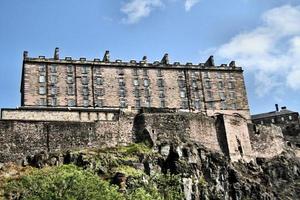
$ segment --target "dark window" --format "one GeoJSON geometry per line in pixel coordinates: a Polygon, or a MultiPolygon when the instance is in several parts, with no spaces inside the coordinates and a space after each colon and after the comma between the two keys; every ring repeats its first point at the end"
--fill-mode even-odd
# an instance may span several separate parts
{"type": "Polygon", "coordinates": [[[82,76],[82,84],[87,85],[89,81],[87,76],[82,76]]]}
{"type": "Polygon", "coordinates": [[[126,101],[123,99],[121,99],[120,102],[120,107],[124,108],[125,106],[126,108],[126,101]]]}
{"type": "Polygon", "coordinates": [[[69,99],[68,102],[68,107],[73,107],[77,104],[75,104],[75,100],[73,99],[69,99]]]}
{"type": "Polygon", "coordinates": [[[125,86],[125,82],[123,78],[120,78],[119,81],[119,86],[125,86]]]}
{"type": "Polygon", "coordinates": [[[139,99],[135,100],[135,106],[136,108],[140,108],[141,107],[141,103],[139,99]]]}
{"type": "Polygon", "coordinates": [[[39,106],[46,106],[46,99],[45,98],[41,98],[39,102],[39,106]]]}
{"type": "Polygon", "coordinates": [[[74,86],[73,85],[69,85],[68,88],[68,95],[74,95],[74,86]]]}
{"type": "Polygon", "coordinates": [[[199,100],[195,100],[194,102],[194,106],[196,110],[197,108],[199,111],[200,107],[201,109],[200,102],[199,100]]]}
{"type": "Polygon", "coordinates": [[[234,82],[230,81],[229,83],[228,81],[228,88],[230,89],[234,89],[234,82]]]}
{"type": "Polygon", "coordinates": [[[45,67],[46,69],[45,65],[40,65],[39,68],[39,72],[45,72],[45,67]]]}
{"type": "Polygon", "coordinates": [[[205,88],[207,89],[211,89],[211,82],[209,81],[205,81],[205,88]]]}
{"type": "Polygon", "coordinates": [[[51,101],[51,106],[57,106],[57,99],[56,98],[52,98],[51,101]]]}
{"type": "Polygon", "coordinates": [[[140,97],[140,90],[139,89],[135,89],[134,92],[135,97],[140,97]]]}
{"type": "Polygon", "coordinates": [[[120,89],[119,92],[119,96],[121,97],[125,97],[125,90],[124,89],[120,89]]]}
{"type": "Polygon", "coordinates": [[[85,95],[89,95],[89,90],[88,86],[83,86],[82,91],[84,96],[85,95]]]}
{"type": "Polygon", "coordinates": [[[178,81],[179,87],[181,88],[185,87],[185,80],[181,80],[183,79],[179,80],[178,81]]]}
{"type": "Polygon", "coordinates": [[[67,82],[69,83],[73,83],[73,76],[67,76],[67,82]]]}
{"type": "Polygon", "coordinates": [[[96,77],[96,84],[99,85],[103,85],[103,79],[100,77],[96,77]]]}
{"type": "Polygon", "coordinates": [[[67,65],[67,73],[73,73],[73,66],[69,65],[68,67],[67,65]]]}
{"type": "Polygon", "coordinates": [[[83,100],[83,105],[84,107],[88,107],[89,105],[89,101],[90,100],[87,99],[83,100]]]}
{"type": "Polygon", "coordinates": [[[165,96],[164,91],[162,90],[159,91],[159,96],[160,98],[164,98],[165,96]]]}
{"type": "Polygon", "coordinates": [[[187,109],[188,107],[188,102],[184,100],[183,102],[182,100],[181,106],[183,109],[187,109]]]}
{"type": "Polygon", "coordinates": [[[86,66],[82,66],[81,68],[82,74],[87,74],[88,72],[88,67],[86,66]]]}
{"type": "Polygon", "coordinates": [[[57,88],[54,86],[52,86],[51,89],[51,93],[52,95],[56,95],[57,93],[57,88]]]}
{"type": "Polygon", "coordinates": [[[166,107],[165,102],[165,101],[166,100],[162,99],[160,101],[160,106],[161,108],[165,108],[166,107]]]}
{"type": "Polygon", "coordinates": [[[214,98],[213,97],[212,91],[207,91],[207,97],[210,99],[214,98]]]}
{"type": "Polygon", "coordinates": [[[222,81],[219,81],[218,84],[218,89],[223,89],[224,85],[222,81]]]}
{"type": "Polygon", "coordinates": [[[57,71],[57,66],[55,65],[51,65],[50,68],[51,73],[56,73],[57,71]]]}
{"type": "Polygon", "coordinates": [[[164,87],[164,80],[162,79],[158,79],[157,81],[158,87],[164,87]]]}
{"type": "Polygon", "coordinates": [[[150,91],[147,87],[145,90],[145,97],[149,97],[150,95],[150,91]]]}

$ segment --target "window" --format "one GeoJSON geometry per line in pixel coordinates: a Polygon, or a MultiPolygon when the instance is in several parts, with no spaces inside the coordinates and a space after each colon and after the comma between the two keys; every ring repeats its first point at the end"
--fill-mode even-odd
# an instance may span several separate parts
{"type": "Polygon", "coordinates": [[[103,107],[103,99],[100,99],[96,100],[96,106],[99,107],[103,107]]]}
{"type": "Polygon", "coordinates": [[[125,97],[125,90],[124,89],[120,89],[119,94],[120,97],[125,97]]]}
{"type": "Polygon", "coordinates": [[[288,116],[289,120],[292,120],[292,116],[290,116],[292,115],[288,116]]]}
{"type": "Polygon", "coordinates": [[[263,121],[260,122],[263,126],[264,122],[263,121]]]}
{"type": "Polygon", "coordinates": [[[183,90],[180,91],[180,96],[181,98],[185,98],[186,96],[186,92],[183,90]]]}
{"type": "Polygon", "coordinates": [[[208,102],[208,109],[214,109],[215,107],[214,102],[208,102]]]}
{"type": "Polygon", "coordinates": [[[219,92],[219,96],[221,100],[225,100],[225,93],[223,92],[219,92]]]}
{"type": "Polygon", "coordinates": [[[136,86],[140,85],[139,84],[139,80],[138,79],[134,79],[133,81],[133,85],[136,86]]]}
{"type": "Polygon", "coordinates": [[[281,121],[285,121],[285,118],[283,117],[281,117],[281,121]]]}
{"type": "Polygon", "coordinates": [[[147,108],[151,107],[151,99],[149,97],[147,98],[145,104],[146,102],[146,107],[149,107],[147,108]]]}
{"type": "Polygon", "coordinates": [[[194,105],[195,109],[199,110],[200,108],[200,101],[199,100],[195,100],[194,103],[194,105]]]}
{"type": "Polygon", "coordinates": [[[54,86],[52,86],[51,89],[51,93],[52,95],[56,95],[57,93],[57,88],[54,86]]]}
{"type": "Polygon", "coordinates": [[[40,86],[39,89],[39,94],[42,95],[46,94],[46,90],[44,86],[40,86]]]}
{"type": "Polygon", "coordinates": [[[232,109],[235,110],[237,109],[237,104],[235,103],[232,104],[232,109]]]}
{"type": "Polygon", "coordinates": [[[165,108],[166,104],[165,106],[165,101],[166,100],[162,99],[160,101],[160,106],[161,108],[165,108]]]}
{"type": "Polygon", "coordinates": [[[148,70],[147,69],[143,69],[143,76],[148,76],[148,70]]]}
{"type": "Polygon", "coordinates": [[[75,100],[73,99],[69,99],[68,102],[68,107],[74,107],[75,105],[75,100]]]}
{"type": "Polygon", "coordinates": [[[159,96],[160,98],[164,98],[165,96],[164,91],[162,90],[159,91],[159,96]]]}
{"type": "Polygon", "coordinates": [[[89,90],[88,86],[83,86],[82,91],[84,96],[85,94],[85,96],[88,95],[89,95],[89,90]]]}
{"type": "Polygon", "coordinates": [[[39,101],[39,106],[46,106],[46,99],[45,98],[41,98],[39,101]]]}
{"type": "Polygon", "coordinates": [[[211,82],[209,81],[205,81],[205,88],[207,89],[211,89],[211,82]]]}
{"type": "Polygon", "coordinates": [[[89,100],[83,100],[83,105],[84,107],[88,107],[89,105],[89,100]]]}
{"type": "Polygon", "coordinates": [[[44,75],[40,75],[39,77],[39,81],[40,83],[44,83],[45,81],[45,76],[44,75]]]}
{"type": "Polygon", "coordinates": [[[67,73],[73,73],[73,66],[69,65],[68,67],[67,65],[67,73]]]}
{"type": "Polygon", "coordinates": [[[236,99],[236,94],[234,92],[230,92],[229,94],[231,99],[236,99]]]}
{"type": "Polygon", "coordinates": [[[86,76],[82,76],[82,84],[87,85],[88,83],[88,77],[86,76]]]}
{"type": "Polygon", "coordinates": [[[228,81],[228,88],[230,89],[234,89],[234,82],[230,81],[229,83],[228,81]]]}
{"type": "Polygon", "coordinates": [[[57,66],[55,65],[51,65],[50,68],[51,73],[56,73],[57,71],[57,66]]]}
{"type": "Polygon", "coordinates": [[[234,79],[234,74],[233,73],[229,73],[229,79],[234,79]]]}
{"type": "Polygon", "coordinates": [[[187,109],[188,107],[188,102],[185,100],[181,102],[181,106],[183,109],[187,109]]]}
{"type": "Polygon", "coordinates": [[[46,65],[40,65],[39,68],[39,72],[45,72],[46,67],[44,66],[46,65]]]}
{"type": "Polygon", "coordinates": [[[222,73],[221,72],[217,72],[216,75],[216,76],[218,79],[222,79],[222,73]]]}
{"type": "Polygon", "coordinates": [[[144,86],[147,87],[149,86],[149,80],[148,79],[144,79],[144,86]]]}
{"type": "Polygon", "coordinates": [[[57,106],[57,99],[56,98],[52,98],[51,101],[51,106],[57,106]]]}
{"type": "Polygon", "coordinates": [[[219,81],[218,84],[218,89],[221,89],[219,90],[223,89],[224,85],[222,81],[219,81]]]}
{"type": "Polygon", "coordinates": [[[200,95],[198,91],[195,91],[194,94],[195,99],[199,99],[200,97],[200,95]]]}
{"type": "Polygon", "coordinates": [[[162,79],[158,79],[157,81],[158,87],[164,87],[164,80],[162,79]]]}
{"type": "Polygon", "coordinates": [[[68,92],[68,95],[74,95],[74,89],[73,85],[69,85],[68,87],[68,91],[67,89],[68,92]]]}
{"type": "Polygon", "coordinates": [[[124,71],[123,68],[119,68],[118,71],[118,75],[124,75],[124,71]]]}
{"type": "Polygon", "coordinates": [[[88,72],[88,67],[87,66],[83,66],[82,68],[81,66],[81,70],[82,74],[87,74],[88,72]]]}
{"type": "Polygon", "coordinates": [[[185,80],[179,79],[181,80],[178,80],[179,87],[181,88],[185,87],[185,80]]]}
{"type": "Polygon", "coordinates": [[[73,83],[73,76],[67,76],[67,82],[69,83],[73,83]]]}
{"type": "Polygon", "coordinates": [[[162,71],[163,70],[159,69],[157,71],[157,76],[160,77],[162,76],[162,71]]]}
{"type": "Polygon", "coordinates": [[[55,75],[51,75],[51,83],[53,84],[57,83],[57,76],[55,75]]]}
{"type": "Polygon", "coordinates": [[[100,77],[96,77],[96,84],[98,85],[102,85],[103,83],[103,79],[100,77]]]}
{"type": "Polygon", "coordinates": [[[140,97],[140,90],[139,89],[135,89],[134,92],[134,96],[136,97],[140,97]]]}
{"type": "Polygon", "coordinates": [[[145,90],[145,97],[149,97],[150,95],[150,91],[147,87],[145,90]]]}
{"type": "Polygon", "coordinates": [[[203,77],[207,79],[211,78],[210,77],[210,76],[209,72],[203,72],[203,77]]]}
{"type": "Polygon", "coordinates": [[[120,107],[125,108],[126,106],[126,101],[123,99],[121,99],[120,102],[120,107]]]}
{"type": "Polygon", "coordinates": [[[213,97],[212,91],[207,91],[207,95],[208,99],[212,99],[213,97]]]}
{"type": "Polygon", "coordinates": [[[271,122],[274,123],[275,123],[275,119],[271,119],[271,122]]]}
{"type": "Polygon", "coordinates": [[[198,87],[197,82],[196,80],[192,80],[192,86],[193,88],[197,88],[198,87]]]}
{"type": "Polygon", "coordinates": [[[134,76],[138,76],[138,69],[133,69],[133,74],[134,76]]]}
{"type": "Polygon", "coordinates": [[[119,81],[119,86],[125,86],[125,83],[123,78],[120,78],[119,81]]]}
{"type": "Polygon", "coordinates": [[[135,106],[136,108],[140,108],[141,107],[141,103],[139,99],[135,100],[135,106]]]}
{"type": "Polygon", "coordinates": [[[226,110],[227,108],[226,102],[222,101],[221,104],[221,108],[222,110],[226,110]]]}

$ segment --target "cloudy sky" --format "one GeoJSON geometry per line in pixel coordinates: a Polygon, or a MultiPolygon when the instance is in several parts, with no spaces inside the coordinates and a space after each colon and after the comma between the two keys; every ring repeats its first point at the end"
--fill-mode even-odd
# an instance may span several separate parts
{"type": "Polygon", "coordinates": [[[146,54],[150,61],[160,60],[164,53],[169,52],[171,62],[178,61],[182,63],[190,62],[197,63],[204,62],[210,55],[214,55],[217,64],[228,63],[233,59],[244,68],[249,101],[252,114],[274,110],[274,104],[277,103],[281,106],[286,106],[292,110],[300,111],[300,0],[153,0],[53,0],[49,1],[31,0],[0,0],[0,107],[16,107],[20,105],[20,98],[19,91],[22,61],[22,51],[28,50],[30,56],[35,57],[42,55],[51,58],[55,47],[60,47],[61,56],[83,57],[90,59],[103,56],[104,50],[110,50],[112,59],[139,60],[146,54]]]}

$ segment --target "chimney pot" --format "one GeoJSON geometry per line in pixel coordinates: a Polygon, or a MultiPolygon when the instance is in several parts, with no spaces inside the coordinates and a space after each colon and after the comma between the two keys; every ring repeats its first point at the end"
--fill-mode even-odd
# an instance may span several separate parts
{"type": "Polygon", "coordinates": [[[54,59],[57,60],[59,59],[59,48],[57,46],[55,49],[54,55],[54,59]]]}
{"type": "Polygon", "coordinates": [[[280,111],[279,110],[278,104],[275,104],[276,112],[280,111]]]}

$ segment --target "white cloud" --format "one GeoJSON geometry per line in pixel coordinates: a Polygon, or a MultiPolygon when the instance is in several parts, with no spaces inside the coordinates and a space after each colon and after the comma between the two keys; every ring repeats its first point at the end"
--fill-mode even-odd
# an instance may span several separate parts
{"type": "Polygon", "coordinates": [[[256,84],[256,93],[260,96],[266,95],[272,90],[282,90],[283,87],[287,87],[296,90],[300,90],[300,25],[299,21],[300,17],[300,6],[294,6],[287,5],[272,9],[264,13],[262,17],[262,24],[253,30],[239,34],[234,37],[227,43],[218,48],[217,55],[227,59],[231,59],[236,60],[255,76],[256,84]]]}
{"type": "Polygon", "coordinates": [[[153,9],[160,7],[163,5],[162,0],[131,0],[127,3],[122,6],[121,11],[122,12],[128,16],[125,18],[123,18],[123,22],[125,23],[132,24],[139,22],[142,18],[149,16],[153,9]]]}
{"type": "Polygon", "coordinates": [[[200,2],[200,0],[185,0],[185,10],[187,11],[191,10],[192,7],[196,5],[196,4],[200,2]]]}

